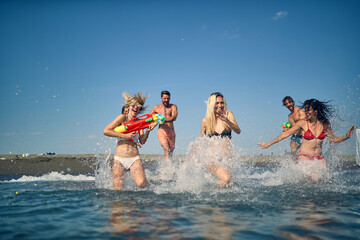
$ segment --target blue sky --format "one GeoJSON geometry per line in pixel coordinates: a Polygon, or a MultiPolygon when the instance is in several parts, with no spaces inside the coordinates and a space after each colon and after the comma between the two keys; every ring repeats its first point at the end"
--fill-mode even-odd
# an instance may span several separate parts
{"type": "MultiPolygon", "coordinates": [[[[175,124],[177,135],[176,153],[185,153],[189,143],[199,135],[201,120],[204,116],[206,108],[205,102],[211,92],[220,91],[226,96],[229,109],[233,111],[242,133],[233,137],[235,145],[244,154],[259,154],[282,153],[289,148],[289,140],[285,140],[268,150],[260,150],[255,144],[260,141],[269,141],[281,132],[281,123],[287,121],[288,110],[282,106],[282,98],[288,94],[298,102],[308,99],[331,100],[338,113],[332,124],[336,134],[344,135],[350,125],[360,126],[359,108],[360,96],[360,1],[155,1],[69,1],[0,1],[0,98],[1,104],[0,153],[102,153],[114,151],[115,141],[102,135],[102,129],[120,113],[123,101],[121,93],[125,91],[131,93],[139,91],[149,95],[147,103],[149,110],[156,104],[160,104],[160,92],[166,89],[172,93],[171,102],[177,104],[180,113],[175,124]]],[[[140,153],[163,153],[154,131],[140,153]]],[[[340,152],[355,154],[355,137],[338,147],[340,152]]]]}

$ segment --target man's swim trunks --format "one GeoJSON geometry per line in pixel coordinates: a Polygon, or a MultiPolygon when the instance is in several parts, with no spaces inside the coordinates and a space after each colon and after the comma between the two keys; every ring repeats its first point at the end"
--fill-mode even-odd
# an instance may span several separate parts
{"type": "Polygon", "coordinates": [[[291,137],[290,141],[293,142],[295,142],[299,144],[300,146],[302,142],[302,135],[300,134],[295,134],[297,135],[293,134],[291,137]]]}
{"type": "Polygon", "coordinates": [[[169,146],[169,147],[172,151],[175,147],[175,141],[176,135],[174,129],[167,129],[159,128],[157,134],[158,138],[161,144],[162,142],[163,144],[164,140],[165,140],[169,146]]]}

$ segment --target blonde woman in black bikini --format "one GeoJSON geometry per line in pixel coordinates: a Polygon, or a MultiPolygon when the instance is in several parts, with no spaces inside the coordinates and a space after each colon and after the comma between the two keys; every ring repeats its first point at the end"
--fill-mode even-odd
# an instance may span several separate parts
{"type": "MultiPolygon", "coordinates": [[[[282,133],[272,141],[268,143],[260,142],[257,145],[265,149],[297,132],[301,131],[303,136],[303,141],[298,153],[298,164],[306,165],[308,161],[320,161],[326,167],[326,163],[322,151],[323,140],[328,137],[329,141],[335,143],[340,143],[350,138],[354,131],[354,126],[350,127],[345,136],[341,137],[334,136],[329,119],[332,114],[332,110],[328,103],[329,102],[322,102],[315,99],[305,100],[302,108],[305,108],[306,118],[299,121],[287,131],[282,133]]],[[[316,180],[317,176],[313,176],[313,180],[316,180]]]]}
{"type": "MultiPolygon", "coordinates": [[[[226,109],[226,101],[224,97],[219,91],[210,95],[207,104],[207,110],[205,118],[202,120],[200,137],[203,137],[205,135],[209,137],[217,137],[216,147],[212,148],[213,152],[212,157],[221,157],[226,159],[232,153],[229,153],[229,147],[231,144],[231,132],[232,130],[239,135],[241,131],[236,121],[232,112],[226,109]]],[[[230,175],[225,168],[214,163],[207,164],[207,169],[220,180],[219,187],[225,187],[230,181],[230,175]]]]}
{"type": "Polygon", "coordinates": [[[117,139],[116,152],[114,158],[114,162],[112,170],[113,174],[113,181],[114,189],[119,190],[123,189],[124,185],[124,172],[129,169],[133,176],[135,184],[139,187],[144,188],[147,184],[147,182],[145,174],[139,154],[138,147],[138,143],[143,144],[145,143],[150,133],[156,125],[156,123],[150,125],[146,132],[142,130],[125,134],[115,132],[114,129],[122,123],[128,122],[132,119],[137,117],[137,115],[145,109],[144,105],[147,98],[139,92],[133,96],[131,96],[127,93],[123,93],[125,107],[129,105],[127,114],[121,114],[117,117],[108,125],[104,128],[103,134],[110,137],[116,137],[117,139]]]}

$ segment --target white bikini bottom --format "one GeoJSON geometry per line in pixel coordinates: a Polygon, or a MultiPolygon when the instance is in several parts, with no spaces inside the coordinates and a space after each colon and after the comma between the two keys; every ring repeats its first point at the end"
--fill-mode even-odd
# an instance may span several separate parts
{"type": "Polygon", "coordinates": [[[138,154],[137,156],[128,158],[124,158],[116,156],[114,156],[114,160],[117,161],[118,161],[123,165],[126,170],[129,170],[132,165],[136,160],[140,159],[140,157],[138,154]]]}

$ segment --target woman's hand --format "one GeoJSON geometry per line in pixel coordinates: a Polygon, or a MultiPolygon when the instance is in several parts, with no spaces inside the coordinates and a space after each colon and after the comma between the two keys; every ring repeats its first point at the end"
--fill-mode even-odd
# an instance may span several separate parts
{"type": "Polygon", "coordinates": [[[349,130],[347,131],[346,136],[348,138],[350,138],[353,134],[355,127],[353,126],[355,125],[351,126],[349,130]]]}
{"type": "Polygon", "coordinates": [[[261,143],[257,143],[257,147],[258,146],[262,147],[262,149],[265,149],[271,146],[271,144],[270,143],[260,142],[261,143]]]}
{"type": "Polygon", "coordinates": [[[151,131],[156,127],[158,123],[156,122],[154,122],[150,124],[147,131],[151,131]]]}
{"type": "Polygon", "coordinates": [[[219,119],[225,122],[228,121],[226,114],[226,112],[224,111],[222,111],[216,114],[219,119]]]}
{"type": "Polygon", "coordinates": [[[137,133],[135,130],[134,132],[133,132],[126,134],[126,138],[129,139],[134,139],[137,133]]]}

